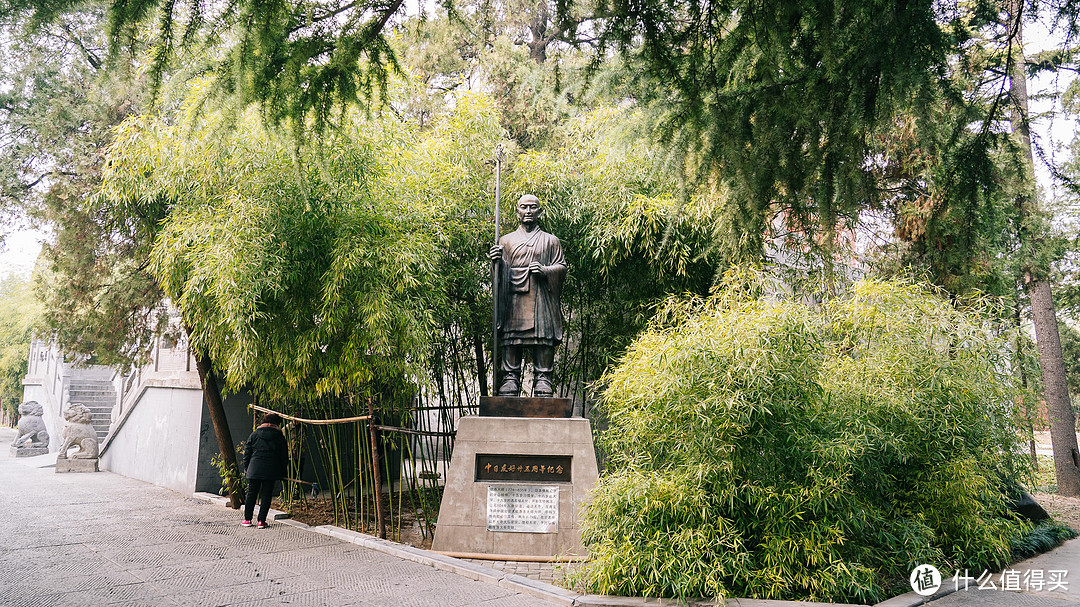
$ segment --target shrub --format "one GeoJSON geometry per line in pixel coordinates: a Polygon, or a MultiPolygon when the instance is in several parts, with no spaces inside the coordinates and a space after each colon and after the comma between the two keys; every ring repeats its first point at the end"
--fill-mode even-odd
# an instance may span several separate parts
{"type": "Polygon", "coordinates": [[[915,564],[932,563],[942,570],[995,568],[1009,561],[1010,542],[1030,527],[1007,516],[1000,479],[1021,473],[1012,409],[1018,393],[1007,374],[1008,355],[985,316],[958,310],[945,299],[915,285],[869,281],[856,284],[848,295],[817,306],[768,294],[760,277],[733,274],[710,298],[670,303],[606,376],[600,406],[610,423],[599,442],[608,455],[608,474],[602,478],[584,516],[584,537],[593,558],[577,580],[594,593],[671,597],[707,596],[876,602],[905,586],[915,564]]]}

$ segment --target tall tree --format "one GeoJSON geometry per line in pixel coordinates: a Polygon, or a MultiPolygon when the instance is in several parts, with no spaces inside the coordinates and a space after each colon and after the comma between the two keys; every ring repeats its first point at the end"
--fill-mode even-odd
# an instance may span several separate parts
{"type": "Polygon", "coordinates": [[[934,2],[798,1],[772,4],[741,0],[701,3],[690,0],[673,2],[612,0],[601,3],[603,41],[628,53],[639,80],[639,99],[654,110],[659,138],[669,143],[677,166],[695,182],[719,182],[728,188],[731,225],[723,243],[736,258],[760,258],[774,218],[782,217],[790,231],[809,235],[834,232],[856,221],[858,211],[878,205],[883,195],[875,187],[879,142],[904,110],[932,105],[943,94],[956,95],[946,75],[951,52],[963,42],[963,30],[952,36],[942,28],[934,2]]]}
{"type": "MultiPolygon", "coordinates": [[[[307,0],[246,0],[222,4],[168,0],[149,0],[131,3],[126,0],[107,0],[110,44],[113,53],[148,42],[151,54],[147,72],[154,86],[163,83],[181,66],[212,78],[208,92],[231,108],[258,102],[274,121],[290,120],[299,130],[309,125],[309,119],[319,131],[334,120],[339,103],[366,105],[377,104],[385,91],[388,77],[396,71],[396,58],[388,43],[387,26],[404,8],[405,0],[336,0],[314,2],[307,0]]],[[[50,0],[6,0],[0,4],[0,15],[30,11],[37,23],[49,23],[83,3],[78,0],[58,2],[50,0]]]]}
{"type": "Polygon", "coordinates": [[[23,380],[27,372],[29,348],[32,336],[32,331],[40,311],[40,305],[33,296],[30,280],[26,277],[15,275],[0,278],[0,408],[7,419],[14,419],[18,406],[22,402],[23,392],[23,380]]]}
{"type": "Polygon", "coordinates": [[[1008,75],[1009,85],[1010,122],[1022,163],[1023,187],[1016,197],[1024,266],[1023,283],[1030,301],[1035,328],[1044,397],[1050,420],[1058,493],[1069,496],[1080,496],[1080,452],[1077,445],[1075,420],[1070,399],[1057,318],[1050,285],[1050,269],[1045,250],[1045,226],[1040,225],[1038,198],[1034,190],[1034,162],[1030,130],[1027,84],[1023,43],[1024,4],[1022,0],[1007,0],[1006,5],[1009,45],[1008,75]]]}
{"type": "MultiPolygon", "coordinates": [[[[0,174],[0,192],[24,213],[51,229],[54,239],[43,247],[44,264],[37,276],[37,292],[43,303],[42,322],[64,351],[93,356],[93,361],[126,370],[146,362],[155,337],[170,329],[162,291],[149,270],[149,249],[168,208],[158,199],[139,206],[114,206],[96,195],[106,160],[103,151],[112,144],[116,125],[145,105],[146,81],[135,76],[126,58],[109,55],[102,6],[89,2],[84,10],[69,11],[46,23],[34,23],[25,12],[14,14],[5,31],[10,41],[1,73],[8,86],[0,99],[7,138],[4,145],[8,160],[0,174]]],[[[235,467],[235,451],[221,404],[220,390],[212,375],[202,385],[214,425],[224,459],[235,467]]],[[[229,499],[238,507],[241,498],[232,490],[229,499]]]]}
{"type": "Polygon", "coordinates": [[[36,27],[22,14],[4,23],[0,93],[0,147],[6,160],[0,165],[0,203],[49,228],[54,238],[43,248],[45,263],[38,274],[38,293],[44,302],[43,322],[65,350],[72,353],[93,354],[99,363],[126,367],[146,361],[151,336],[157,331],[161,294],[141,265],[132,229],[142,218],[134,217],[116,222],[92,201],[104,159],[102,151],[109,143],[114,127],[143,103],[139,81],[127,79],[126,63],[110,61],[102,23],[104,9],[90,4],[85,10],[65,14],[52,23],[36,27]]]}

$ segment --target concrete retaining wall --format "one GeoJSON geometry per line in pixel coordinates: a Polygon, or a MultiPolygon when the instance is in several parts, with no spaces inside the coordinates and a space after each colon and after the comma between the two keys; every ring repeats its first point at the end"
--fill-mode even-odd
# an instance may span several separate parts
{"type": "Polygon", "coordinates": [[[189,494],[195,490],[198,467],[199,445],[203,407],[201,390],[152,386],[145,390],[101,459],[100,468],[189,494]]]}
{"type": "MultiPolygon", "coordinates": [[[[202,405],[202,422],[197,444],[199,465],[195,482],[195,490],[218,494],[221,487],[221,480],[218,470],[210,464],[211,458],[219,454],[220,450],[207,407],[202,405]]],[[[253,430],[253,416],[246,406],[252,402],[251,396],[245,392],[228,396],[223,403],[235,447],[240,447],[253,430]]],[[[242,467],[242,454],[237,454],[238,464],[242,467]]]]}

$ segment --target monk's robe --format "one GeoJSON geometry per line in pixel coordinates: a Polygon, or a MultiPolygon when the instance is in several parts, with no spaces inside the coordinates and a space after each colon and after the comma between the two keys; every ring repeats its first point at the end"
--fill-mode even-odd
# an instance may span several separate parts
{"type": "Polygon", "coordinates": [[[504,247],[499,282],[499,314],[501,342],[506,345],[543,345],[554,346],[561,343],[563,334],[560,295],[567,267],[558,238],[537,228],[530,233],[520,228],[501,237],[499,243],[504,247]],[[530,274],[529,267],[534,260],[542,266],[541,274],[530,274]]]}

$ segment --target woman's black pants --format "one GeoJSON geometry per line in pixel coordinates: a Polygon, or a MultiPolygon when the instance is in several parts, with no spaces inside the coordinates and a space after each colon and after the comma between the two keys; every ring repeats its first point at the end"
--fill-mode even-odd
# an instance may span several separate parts
{"type": "Polygon", "coordinates": [[[272,499],[274,486],[276,481],[273,479],[247,479],[248,486],[245,503],[245,507],[244,520],[250,521],[254,512],[256,498],[260,499],[260,509],[257,521],[265,521],[267,516],[270,505],[272,499]]]}

